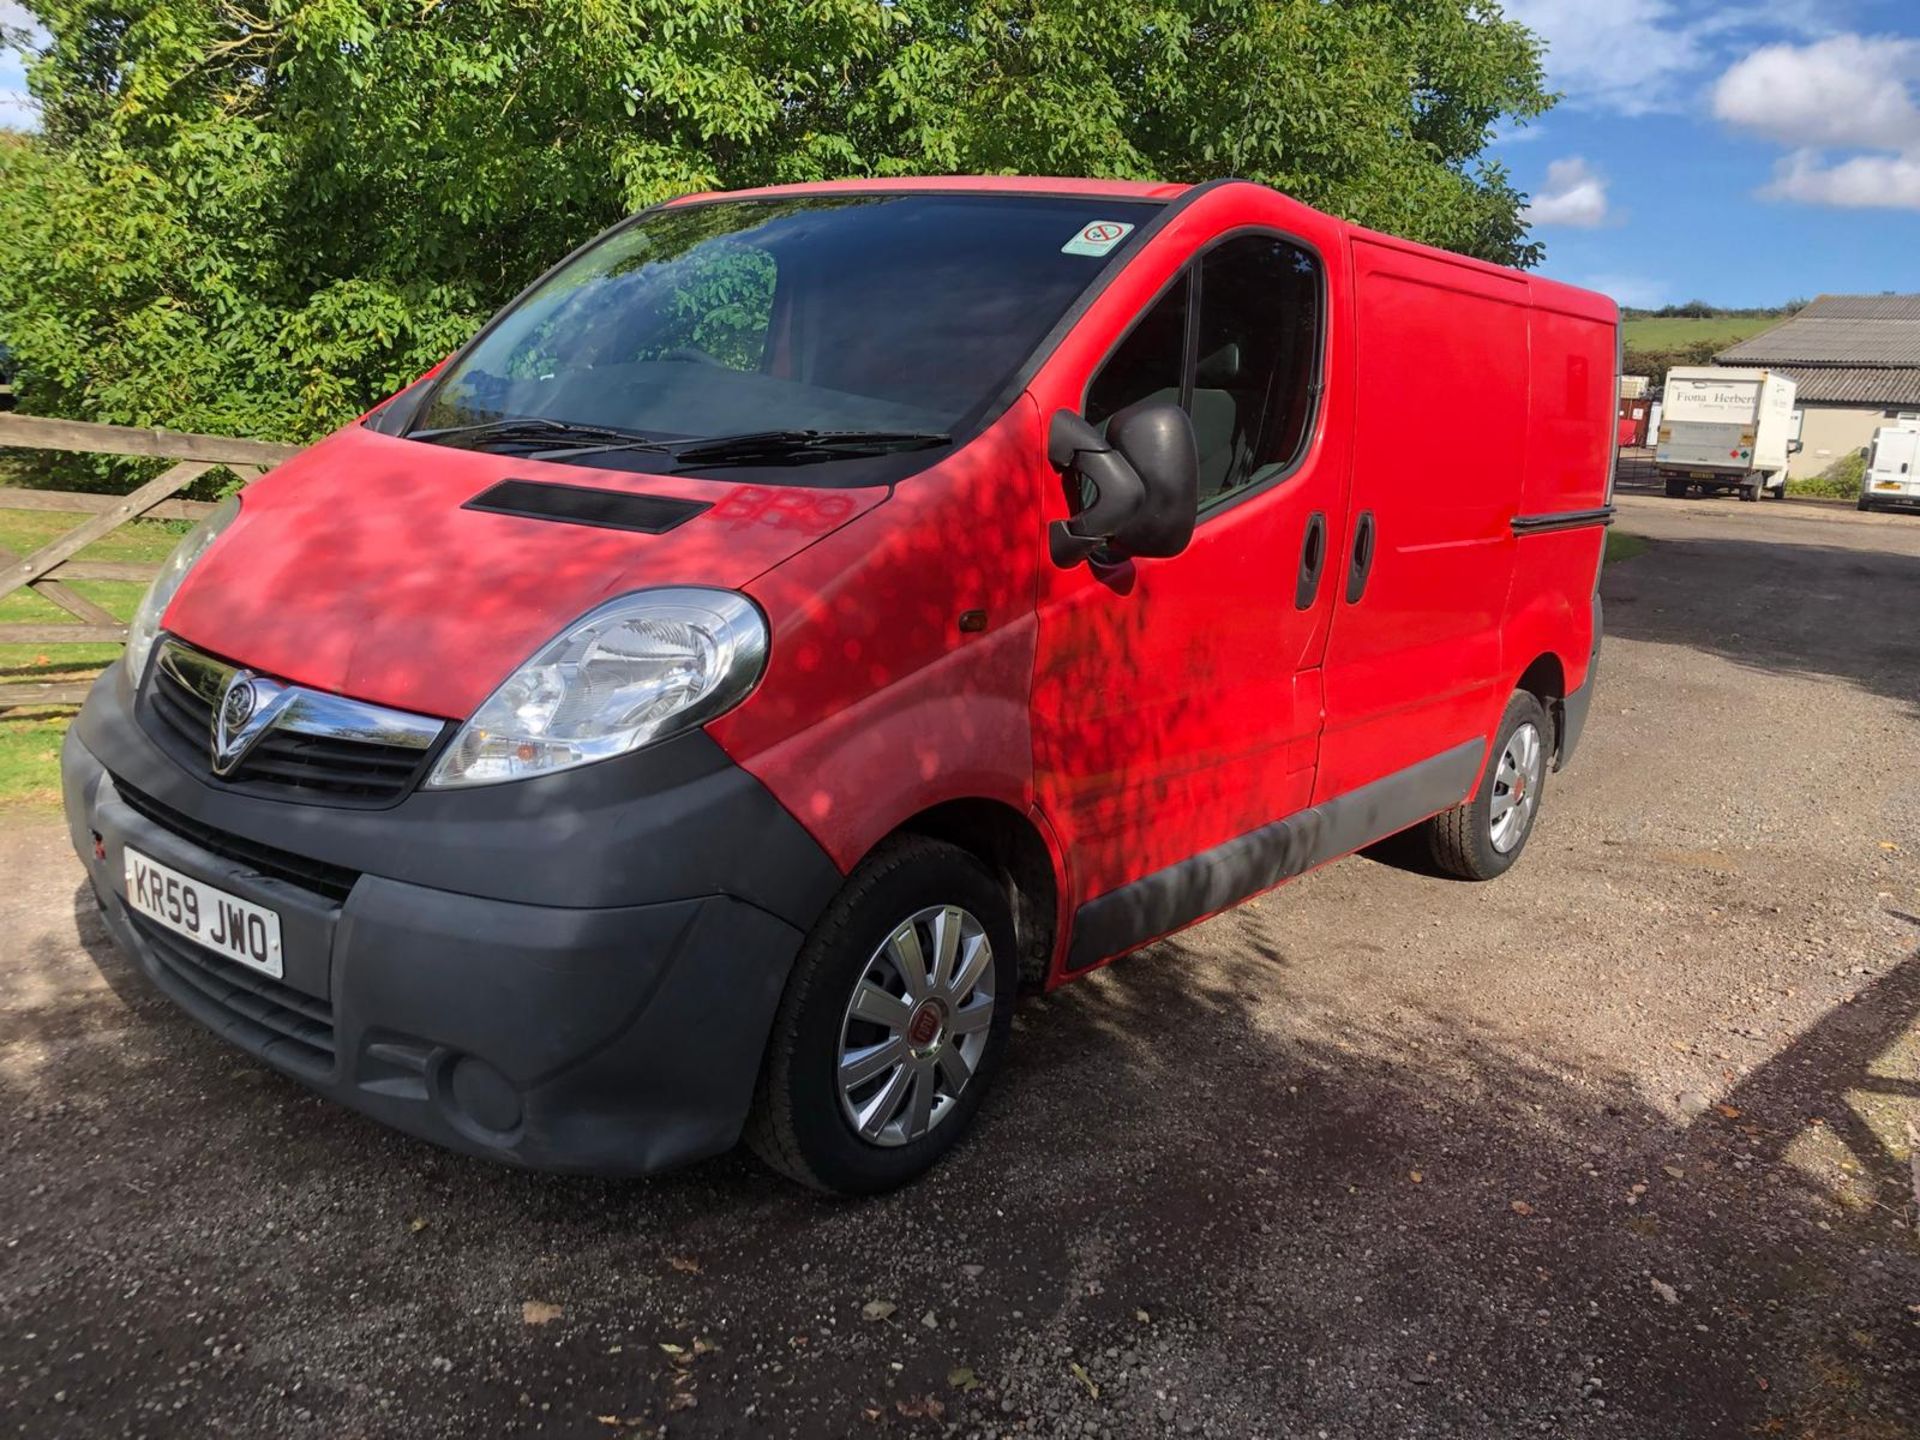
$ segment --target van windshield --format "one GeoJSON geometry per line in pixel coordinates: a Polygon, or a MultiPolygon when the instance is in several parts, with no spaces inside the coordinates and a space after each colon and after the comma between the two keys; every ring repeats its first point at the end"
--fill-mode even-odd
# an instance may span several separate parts
{"type": "Polygon", "coordinates": [[[688,467],[813,463],[940,446],[985,419],[1007,383],[1112,257],[1124,253],[1157,207],[1098,198],[924,193],[810,196],[702,203],[659,210],[611,233],[524,296],[443,376],[407,432],[415,438],[564,457],[575,446],[590,464],[625,441],[641,468],[671,467],[682,450],[688,467]]]}

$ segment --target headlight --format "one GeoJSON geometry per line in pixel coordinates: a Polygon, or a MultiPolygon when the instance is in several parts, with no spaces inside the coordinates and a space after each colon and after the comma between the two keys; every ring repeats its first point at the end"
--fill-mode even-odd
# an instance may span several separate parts
{"type": "Polygon", "coordinates": [[[224,501],[179,543],[142,599],[130,623],[124,654],[127,673],[136,686],[142,677],[163,615],[192,568],[241,511],[239,496],[233,496],[224,501]]]}
{"type": "Polygon", "coordinates": [[[692,728],[728,710],[749,692],[764,668],[769,638],[759,611],[745,596],[723,590],[667,588],[631,594],[598,607],[548,644],[495,691],[458,733],[425,782],[430,789],[497,783],[557,771],[627,753],[657,739],[692,728]]]}

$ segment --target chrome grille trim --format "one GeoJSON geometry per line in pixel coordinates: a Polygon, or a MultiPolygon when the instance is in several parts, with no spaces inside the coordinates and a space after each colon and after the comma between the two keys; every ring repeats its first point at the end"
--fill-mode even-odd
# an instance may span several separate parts
{"type": "MultiPolygon", "coordinates": [[[[336,740],[424,751],[433,747],[444,727],[443,721],[295,685],[287,685],[287,700],[272,717],[265,729],[336,740]]],[[[158,664],[212,708],[220,704],[230,679],[243,668],[215,658],[169,636],[158,647],[158,664]]]]}
{"type": "Polygon", "coordinates": [[[397,803],[415,789],[452,726],[447,722],[282,681],[206,653],[170,635],[161,636],[135,707],[144,731],[188,771],[221,787],[261,798],[348,807],[381,807],[397,803]]]}

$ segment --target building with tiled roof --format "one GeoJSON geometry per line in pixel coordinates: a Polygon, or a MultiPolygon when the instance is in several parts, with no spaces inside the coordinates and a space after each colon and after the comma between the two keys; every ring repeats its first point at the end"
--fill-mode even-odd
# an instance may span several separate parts
{"type": "Polygon", "coordinates": [[[1793,476],[1817,475],[1842,457],[1869,444],[1875,430],[1899,418],[1920,418],[1920,295],[1823,296],[1780,325],[1718,353],[1715,362],[1728,367],[1775,370],[1796,381],[1803,450],[1792,462],[1793,476]]]}

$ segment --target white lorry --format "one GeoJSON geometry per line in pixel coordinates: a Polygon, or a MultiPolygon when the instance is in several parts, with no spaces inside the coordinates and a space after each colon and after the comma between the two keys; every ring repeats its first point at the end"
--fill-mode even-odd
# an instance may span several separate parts
{"type": "Polygon", "coordinates": [[[1704,493],[1737,491],[1743,500],[1757,501],[1764,491],[1784,499],[1789,459],[1802,448],[1794,433],[1796,386],[1792,380],[1765,370],[1706,368],[1675,368],[1667,375],[1655,462],[1669,496],[1681,497],[1696,487],[1704,493]]]}
{"type": "Polygon", "coordinates": [[[1904,420],[1896,425],[1879,429],[1864,454],[1866,462],[1858,508],[1863,511],[1881,508],[1920,508],[1920,421],[1904,420]]]}

